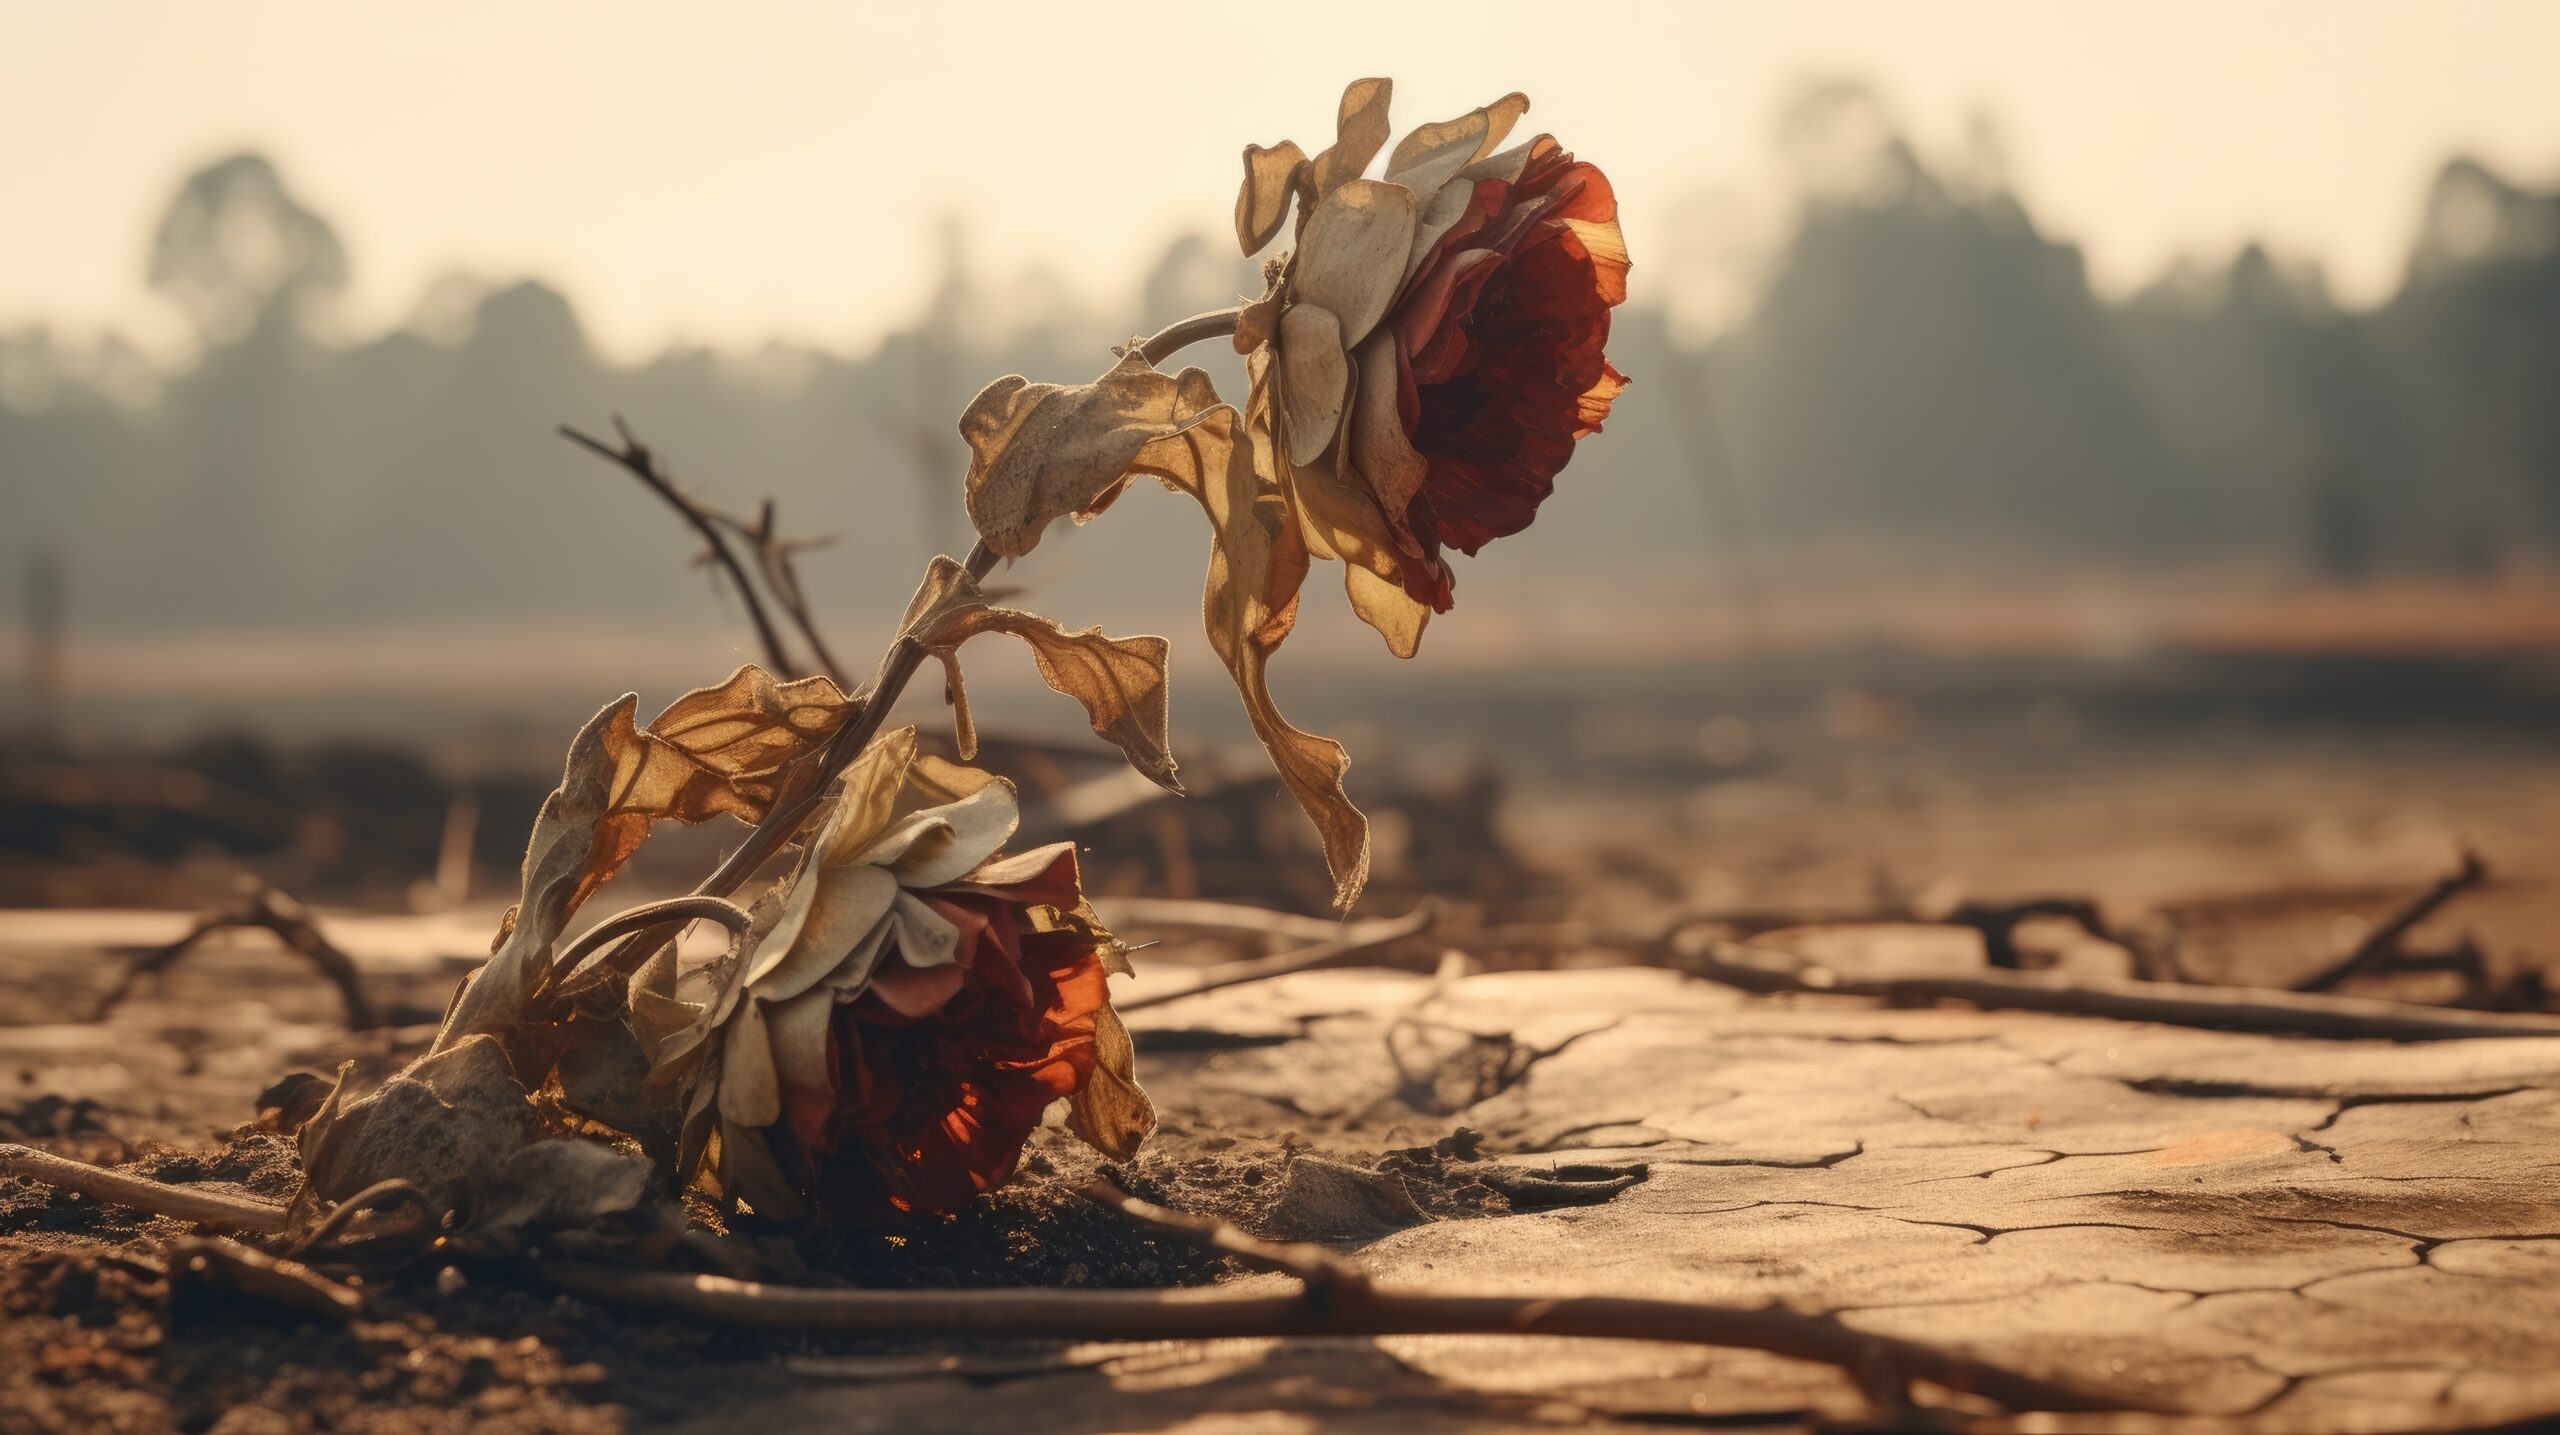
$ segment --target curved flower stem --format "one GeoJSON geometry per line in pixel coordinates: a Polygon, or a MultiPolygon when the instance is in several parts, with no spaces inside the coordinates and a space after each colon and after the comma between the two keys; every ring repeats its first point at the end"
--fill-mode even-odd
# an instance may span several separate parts
{"type": "MultiPolygon", "coordinates": [[[[830,783],[867,748],[928,653],[923,643],[902,631],[884,655],[876,679],[859,698],[860,706],[824,747],[799,762],[784,781],[781,795],[744,840],[693,891],[695,897],[728,898],[794,837],[811,816],[830,783]]],[[[644,965],[682,927],[681,919],[654,923],[628,937],[574,979],[560,983],[551,995],[567,998],[644,965]]],[[[1233,333],[1244,309],[1240,306],[1197,314],[1168,326],[1133,347],[1153,365],[1196,342],[1233,333]]],[[[972,583],[985,579],[1000,557],[982,541],[972,547],[964,566],[972,583]]]]}
{"type": "Polygon", "coordinates": [[[589,929],[557,954],[547,971],[544,986],[575,975],[584,959],[608,942],[648,930],[700,920],[718,921],[736,937],[744,934],[752,922],[746,910],[726,898],[696,894],[642,904],[622,911],[589,929]]]}
{"type": "Polygon", "coordinates": [[[1207,339],[1229,335],[1236,331],[1244,306],[1235,307],[1204,312],[1176,322],[1142,341],[1135,349],[1151,364],[1159,364],[1179,350],[1207,339]]]}

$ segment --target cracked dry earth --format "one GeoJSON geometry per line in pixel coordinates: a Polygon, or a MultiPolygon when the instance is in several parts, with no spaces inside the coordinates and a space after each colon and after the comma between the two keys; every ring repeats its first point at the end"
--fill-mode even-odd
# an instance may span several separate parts
{"type": "MultiPolygon", "coordinates": [[[[2560,1416],[2559,1039],[2393,1044],[2284,1039],[2011,1012],[1896,1010],[1846,998],[1757,998],[1656,968],[1598,968],[1435,977],[1386,970],[1321,971],[1171,1002],[1132,1016],[1165,1132],[1136,1175],[1162,1199],[1203,1209],[1243,1185],[1281,1193],[1324,1160],[1396,1171],[1420,1204],[1378,1203],[1293,1231],[1291,1203],[1236,1202],[1221,1213],[1278,1234],[1331,1236],[1381,1281],[1524,1294],[1600,1293],[1792,1304],[2186,1417],[2065,1417],[2029,1429],[2460,1430],[2560,1416]]],[[[1472,1430],[1633,1423],[1791,1429],[1869,1411],[1849,1376],[1765,1355],[1631,1342],[1472,1337],[1125,1346],[918,1348],[707,1337],[559,1298],[513,1295],[437,1320],[502,1348],[522,1330],[531,1368],[587,1371],[488,1427],[851,1430],[1472,1430]]],[[[94,1098],[45,1144],[104,1160],[145,1136],[203,1148],[272,1072],[356,1049],[329,1031],[324,997],[303,1015],[189,1003],[182,984],[98,1027],[62,1022],[0,1028],[0,1070],[25,1093],[94,1098]],[[261,1033],[235,1045],[207,1030],[261,1033]]],[[[1088,1279],[1076,1242],[1103,1239],[1087,1220],[1038,1226],[1052,1279],[1088,1279]]],[[[1072,1202],[1035,1177],[1064,1146],[1044,1141],[1027,1201],[1072,1202]]],[[[173,1331],[147,1362],[181,1363],[190,1336],[173,1331]]],[[[359,1428],[445,1428],[413,1406],[414,1423],[352,1421],[359,1428]]],[[[226,980],[217,956],[194,983],[226,980]]]]}

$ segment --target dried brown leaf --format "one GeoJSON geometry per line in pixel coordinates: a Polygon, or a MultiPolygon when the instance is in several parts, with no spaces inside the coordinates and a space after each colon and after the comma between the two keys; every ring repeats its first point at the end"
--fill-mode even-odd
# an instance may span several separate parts
{"type": "Polygon", "coordinates": [[[1135,1077],[1134,1044],[1116,1011],[1106,1003],[1097,1014],[1095,1034],[1096,1066],[1084,1086],[1069,1099],[1068,1122],[1070,1130],[1087,1144],[1114,1161],[1132,1159],[1156,1125],[1156,1112],[1135,1077]]]}
{"type": "MultiPolygon", "coordinates": [[[[905,631],[918,639],[947,664],[957,719],[966,733],[965,701],[955,655],[961,644],[983,632],[1001,632],[1017,637],[1030,647],[1044,683],[1083,704],[1095,733],[1119,748],[1137,770],[1168,790],[1181,791],[1168,736],[1168,645],[1162,637],[1110,638],[1097,627],[1071,632],[1045,616],[989,604],[964,568],[946,557],[936,558],[910,604],[905,631]]],[[[964,738],[963,756],[975,744],[964,738]]]]}
{"type": "Polygon", "coordinates": [[[1183,422],[1175,412],[1180,378],[1159,371],[1134,349],[1098,380],[1080,385],[1033,384],[1017,375],[999,379],[982,391],[963,414],[959,428],[973,455],[967,481],[967,507],[978,533],[995,553],[1011,558],[1028,554],[1056,518],[1092,516],[1115,497],[1137,452],[1148,443],[1179,431],[1183,422]]]}
{"type": "Polygon", "coordinates": [[[1290,199],[1308,162],[1301,148],[1293,141],[1284,141],[1271,149],[1249,144],[1243,152],[1244,176],[1238,195],[1235,216],[1236,231],[1243,253],[1249,257],[1266,247],[1286,220],[1290,199]]]}

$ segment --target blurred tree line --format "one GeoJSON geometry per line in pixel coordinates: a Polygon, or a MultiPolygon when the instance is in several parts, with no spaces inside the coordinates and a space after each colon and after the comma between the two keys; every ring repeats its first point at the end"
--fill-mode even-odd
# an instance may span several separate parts
{"type": "MultiPolygon", "coordinates": [[[[1638,386],[1572,470],[1530,556],[1546,584],[1603,588],[1633,560],[1678,569],[1705,553],[1846,551],[1895,562],[2023,569],[2242,561],[2342,582],[2402,571],[2477,576],[2543,560],[2560,541],[2560,201],[2458,159],[2438,174],[2398,293],[2373,311],[2342,310],[2312,267],[2250,248],[2223,265],[2185,264],[2120,304],[2093,295],[2077,248],[2039,228],[1988,155],[1925,159],[1863,89],[1813,87],[1788,111],[1779,139],[1797,176],[1796,209],[1737,322],[1710,342],[1684,343],[1644,285],[1681,257],[1638,254],[1636,303],[1621,314],[1613,356],[1638,386]]],[[[626,413],[691,486],[739,507],[770,493],[788,526],[840,533],[840,554],[809,566],[821,602],[898,603],[927,544],[957,551],[963,450],[950,424],[979,382],[1009,370],[1058,381],[1090,377],[1117,338],[1259,288],[1225,243],[1189,237],[1167,247],[1131,303],[987,279],[949,230],[942,276],[913,321],[859,356],[780,344],[744,356],[681,348],[629,366],[600,358],[566,297],[542,282],[441,281],[403,328],[351,341],[335,317],[351,261],[335,233],[261,156],[241,154],[187,178],[151,240],[149,278],[198,335],[198,362],[166,374],[115,343],[76,352],[41,328],[0,335],[0,493],[13,546],[53,550],[73,573],[81,622],[130,630],[357,625],[405,618],[639,620],[703,602],[701,590],[667,578],[687,547],[677,527],[624,483],[548,437],[553,425],[626,413]]],[[[1197,519],[1164,502],[1118,525],[1198,559],[1197,519]]],[[[1169,610],[1191,599],[1157,574],[1105,574],[1169,610]]]]}

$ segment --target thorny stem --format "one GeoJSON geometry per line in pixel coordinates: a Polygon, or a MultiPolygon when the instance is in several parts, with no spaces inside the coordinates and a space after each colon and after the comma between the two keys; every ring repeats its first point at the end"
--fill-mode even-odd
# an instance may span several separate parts
{"type": "MultiPolygon", "coordinates": [[[[755,828],[692,892],[697,897],[727,898],[796,836],[818,805],[829,784],[866,749],[928,654],[924,644],[903,631],[892,643],[871,686],[858,699],[859,706],[825,746],[802,760],[783,781],[782,794],[755,828]]],[[[683,927],[683,919],[655,924],[628,937],[577,979],[560,984],[557,995],[567,997],[614,976],[625,976],[645,963],[683,927]]],[[[1153,365],[1194,343],[1234,332],[1242,311],[1241,306],[1195,315],[1175,323],[1138,343],[1134,349],[1153,365]]],[[[972,583],[985,579],[1000,557],[982,541],[972,547],[964,566],[972,583]]],[[[620,457],[587,441],[609,457],[620,457]]]]}

